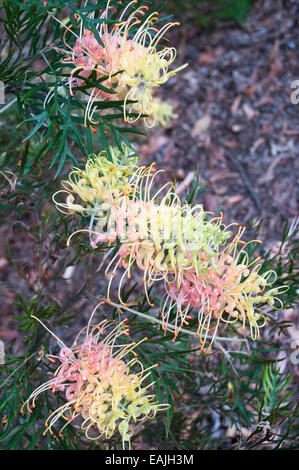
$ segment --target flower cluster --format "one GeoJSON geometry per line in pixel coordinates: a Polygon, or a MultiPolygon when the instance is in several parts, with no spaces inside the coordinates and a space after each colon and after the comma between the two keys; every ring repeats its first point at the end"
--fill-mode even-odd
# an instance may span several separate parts
{"type": "Polygon", "coordinates": [[[159,12],[148,13],[149,6],[135,7],[136,0],[131,1],[123,10],[118,20],[109,28],[111,24],[111,14],[116,13],[108,0],[106,9],[101,12],[97,38],[93,32],[86,29],[81,18],[77,18],[80,23],[78,35],[67,27],[77,39],[72,47],[65,41],[66,49],[62,51],[68,54],[66,61],[73,63],[75,67],[71,71],[69,82],[70,91],[72,96],[74,86],[83,86],[93,73],[102,87],[91,89],[85,113],[85,126],[90,125],[92,130],[97,123],[93,116],[97,108],[96,102],[106,100],[124,100],[124,122],[134,122],[144,115],[144,122],[147,127],[154,127],[157,123],[167,126],[171,118],[175,117],[171,105],[160,100],[153,96],[156,88],[165,83],[169,78],[187,66],[187,63],[170,72],[169,68],[176,58],[176,49],[172,47],[158,47],[160,41],[168,29],[180,23],[167,23],[159,31],[154,25],[158,20],[159,12]]]}
{"type": "MultiPolygon", "coordinates": [[[[259,275],[260,266],[257,259],[251,262],[245,249],[247,244],[242,239],[245,228],[240,226],[236,235],[232,239],[232,232],[222,223],[222,212],[219,216],[205,212],[201,204],[191,207],[186,201],[182,204],[175,192],[172,183],[168,183],[154,193],[152,189],[155,176],[159,173],[153,164],[149,167],[135,166],[136,160],[130,161],[129,151],[124,149],[125,155],[122,163],[120,150],[112,149],[113,163],[107,161],[103,154],[87,162],[85,171],[75,169],[71,174],[69,181],[63,183],[67,194],[66,203],[57,202],[55,194],[53,199],[58,207],[90,216],[89,228],[81,230],[89,233],[91,246],[95,249],[100,244],[119,244],[118,250],[106,268],[106,274],[109,278],[107,297],[109,303],[111,286],[117,269],[123,267],[124,271],[118,286],[119,301],[126,306],[121,297],[122,284],[126,277],[130,278],[132,267],[137,266],[143,273],[143,282],[148,302],[151,306],[147,288],[157,281],[164,281],[166,293],[162,309],[162,326],[165,331],[174,327],[174,340],[183,326],[188,326],[194,310],[197,311],[198,324],[197,333],[200,337],[203,347],[209,337],[213,343],[220,322],[234,322],[240,319],[244,328],[247,319],[250,326],[251,335],[253,339],[259,336],[259,329],[265,322],[265,318],[258,312],[258,305],[264,303],[274,306],[277,295],[283,292],[285,288],[272,288],[264,293],[264,289],[275,282],[277,276],[272,270],[259,275]],[[79,197],[79,201],[75,200],[75,196],[79,197]]],[[[73,236],[75,232],[69,238],[68,244],[73,236]]]]}
{"type": "Polygon", "coordinates": [[[127,318],[118,324],[105,320],[98,324],[91,326],[91,317],[88,325],[80,331],[71,347],[67,347],[63,342],[52,333],[62,346],[58,356],[46,355],[52,363],[60,362],[54,373],[54,377],[36,389],[24,404],[21,410],[23,414],[25,405],[30,413],[35,406],[36,399],[43,391],[50,390],[63,392],[66,402],[52,413],[46,420],[44,435],[48,432],[53,435],[52,428],[59,419],[63,419],[65,423],[59,431],[60,436],[67,425],[76,420],[80,422],[80,426],[88,439],[96,440],[102,437],[109,439],[118,431],[122,438],[123,448],[128,444],[130,447],[130,439],[134,431],[132,425],[156,415],[157,411],[168,408],[167,404],[158,404],[148,390],[153,384],[144,385],[144,381],[150,374],[150,370],[158,364],[144,369],[134,350],[136,346],[147,338],[138,343],[120,344],[118,339],[123,335],[128,335],[127,318]],[[127,361],[128,354],[134,357],[127,361]]]}
{"type": "Polygon", "coordinates": [[[197,332],[204,347],[209,332],[213,333],[210,344],[212,344],[217,332],[220,321],[228,323],[233,323],[241,319],[243,332],[248,319],[252,340],[260,337],[259,329],[265,325],[266,321],[265,316],[261,314],[257,307],[259,304],[266,303],[274,307],[276,301],[281,308],[282,302],[276,296],[286,291],[288,287],[277,287],[265,291],[265,289],[275,283],[277,276],[274,270],[259,274],[262,265],[258,263],[259,257],[250,262],[245,246],[253,242],[262,243],[258,240],[254,240],[246,244],[240,239],[246,227],[240,227],[238,234],[214,260],[214,265],[208,264],[198,277],[192,268],[184,272],[180,285],[174,280],[166,283],[166,298],[162,312],[163,323],[167,324],[171,311],[175,307],[177,312],[175,325],[176,329],[175,336],[190,317],[187,312],[194,307],[198,312],[198,327],[197,332]],[[216,325],[211,328],[211,322],[214,318],[216,325]]]}

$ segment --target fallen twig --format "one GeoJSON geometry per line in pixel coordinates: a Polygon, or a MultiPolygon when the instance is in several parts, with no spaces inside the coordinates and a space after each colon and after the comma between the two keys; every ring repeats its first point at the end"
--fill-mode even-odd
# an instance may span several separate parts
{"type": "Polygon", "coordinates": [[[247,189],[249,194],[255,205],[257,209],[260,214],[262,213],[262,207],[259,199],[252,187],[249,180],[243,167],[237,159],[236,157],[233,157],[227,153],[225,153],[225,157],[230,161],[231,161],[240,174],[242,178],[244,184],[247,189]]]}

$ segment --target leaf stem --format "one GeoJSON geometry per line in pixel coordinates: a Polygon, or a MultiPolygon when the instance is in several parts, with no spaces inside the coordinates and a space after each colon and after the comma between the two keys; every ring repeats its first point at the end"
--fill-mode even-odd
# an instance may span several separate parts
{"type": "MultiPolygon", "coordinates": [[[[160,325],[164,325],[164,323],[156,318],[151,316],[144,313],[139,312],[135,310],[120,304],[115,303],[111,301],[108,302],[107,298],[101,295],[101,296],[105,301],[108,305],[112,305],[118,309],[122,309],[146,319],[154,323],[156,323],[160,325]]],[[[217,336],[214,338],[218,341],[236,341],[245,342],[246,340],[242,338],[232,338],[220,337],[217,336]]],[[[199,337],[195,332],[187,330],[183,328],[180,328],[180,331],[184,333],[194,337],[199,340],[199,337]]],[[[175,331],[175,327],[171,325],[168,325],[168,329],[169,328],[173,331],[175,331]]],[[[212,338],[212,336],[208,335],[207,334],[207,338],[212,338]]]]}

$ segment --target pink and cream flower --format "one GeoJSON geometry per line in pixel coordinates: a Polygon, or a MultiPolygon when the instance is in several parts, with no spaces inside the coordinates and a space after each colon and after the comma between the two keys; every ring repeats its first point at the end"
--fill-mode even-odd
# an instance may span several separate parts
{"type": "MultiPolygon", "coordinates": [[[[66,346],[61,340],[51,333],[62,346],[58,355],[46,355],[50,362],[59,364],[56,368],[51,379],[37,388],[29,397],[20,410],[23,414],[25,406],[30,414],[35,407],[38,396],[45,391],[60,392],[64,395],[65,403],[54,411],[46,420],[44,434],[48,433],[53,434],[53,426],[59,421],[65,421],[58,434],[62,435],[64,429],[72,422],[79,422],[81,428],[89,440],[96,440],[103,438],[109,439],[117,433],[121,435],[123,446],[130,445],[130,439],[133,434],[136,423],[154,417],[159,410],[167,409],[169,405],[156,403],[154,395],[148,392],[154,383],[145,385],[144,381],[148,378],[151,369],[158,366],[157,364],[145,369],[139,360],[134,350],[145,338],[137,343],[133,342],[129,343],[118,341],[122,336],[130,334],[126,319],[118,324],[105,320],[98,324],[91,325],[92,315],[88,325],[80,331],[71,347],[66,346]]],[[[37,320],[47,328],[38,318],[33,317],[37,320]]]]}
{"type": "Polygon", "coordinates": [[[144,122],[147,127],[152,127],[158,123],[168,125],[170,118],[174,116],[171,105],[153,97],[155,89],[167,82],[169,78],[187,66],[187,63],[173,70],[168,70],[176,57],[176,48],[159,46],[160,41],[168,29],[180,23],[167,23],[159,30],[153,25],[158,19],[158,12],[151,13],[144,19],[149,7],[145,6],[135,7],[136,0],[132,0],[123,10],[117,22],[110,29],[107,24],[110,20],[110,12],[115,10],[108,1],[106,8],[100,16],[101,22],[98,28],[99,41],[92,31],[87,30],[83,26],[82,19],[78,19],[80,33],[76,33],[70,28],[65,28],[76,37],[75,45],[71,47],[65,40],[66,49],[62,51],[68,54],[67,62],[74,64],[69,81],[70,91],[73,95],[73,87],[85,85],[85,79],[89,78],[93,72],[103,88],[92,88],[88,91],[89,95],[85,112],[85,125],[91,125],[92,131],[98,123],[93,117],[99,101],[124,100],[124,121],[134,122],[144,115],[144,122]]]}

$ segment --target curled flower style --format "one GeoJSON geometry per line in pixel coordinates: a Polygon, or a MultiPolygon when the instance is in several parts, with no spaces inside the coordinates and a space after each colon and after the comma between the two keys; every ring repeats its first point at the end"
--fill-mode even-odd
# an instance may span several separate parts
{"type": "Polygon", "coordinates": [[[282,301],[276,296],[288,290],[288,286],[282,286],[265,290],[276,282],[277,274],[271,270],[259,275],[262,264],[258,264],[260,256],[250,262],[248,254],[245,249],[249,243],[263,243],[257,239],[246,243],[240,239],[246,227],[240,227],[238,234],[218,256],[214,261],[214,265],[209,264],[198,276],[192,269],[184,272],[180,285],[175,281],[166,285],[167,294],[162,311],[163,326],[166,332],[172,314],[176,307],[175,323],[175,338],[184,324],[189,324],[188,320],[192,319],[191,310],[197,308],[198,320],[197,333],[200,337],[203,349],[209,332],[212,336],[208,351],[214,341],[217,331],[220,322],[233,323],[241,320],[243,331],[247,320],[250,327],[250,333],[253,340],[260,337],[259,329],[265,325],[266,319],[260,310],[259,305],[267,303],[274,308],[282,308],[282,301]],[[237,247],[241,244],[242,248],[237,247]]]}
{"type": "MultiPolygon", "coordinates": [[[[126,276],[130,279],[132,267],[136,265],[143,273],[143,279],[146,295],[148,286],[163,279],[168,279],[169,275],[175,275],[179,286],[184,272],[192,266],[196,272],[200,272],[208,261],[212,262],[219,248],[231,234],[221,223],[221,217],[206,219],[206,214],[200,204],[192,208],[185,203],[182,207],[178,198],[177,199],[171,191],[158,203],[152,200],[129,200],[123,197],[112,205],[107,233],[113,233],[115,240],[118,239],[121,243],[119,250],[107,267],[106,273],[110,278],[107,295],[108,302],[110,298],[110,288],[113,277],[118,267],[125,268],[118,289],[120,302],[122,303],[121,294],[122,283],[126,276]]],[[[102,227],[98,222],[94,230],[101,233],[92,243],[93,248],[104,239],[102,227]]]]}
{"type": "Polygon", "coordinates": [[[131,1],[123,10],[118,20],[109,28],[108,26],[111,22],[110,13],[116,13],[108,0],[106,9],[101,13],[97,37],[83,26],[83,21],[80,17],[79,34],[74,33],[71,28],[65,28],[76,37],[75,45],[71,46],[65,41],[66,48],[62,52],[70,56],[64,60],[74,64],[69,81],[71,95],[73,95],[73,87],[86,85],[86,80],[93,74],[99,82],[100,87],[90,89],[85,114],[85,126],[90,125],[92,130],[98,123],[93,117],[96,110],[98,101],[124,100],[124,122],[134,122],[144,115],[148,115],[144,120],[146,127],[152,127],[157,124],[167,125],[173,114],[171,106],[153,97],[155,89],[167,82],[169,78],[187,66],[187,63],[170,72],[169,68],[176,58],[176,49],[172,47],[163,47],[158,45],[168,29],[180,23],[167,23],[159,31],[153,24],[158,21],[159,12],[154,12],[145,17],[149,6],[140,6],[135,9],[136,0],[131,1]],[[133,12],[129,12],[134,7],[133,12]]]}
{"type": "MultiPolygon", "coordinates": [[[[48,432],[53,435],[52,428],[59,419],[66,421],[58,433],[62,435],[64,429],[73,421],[78,420],[82,429],[88,439],[97,440],[104,436],[108,440],[118,432],[122,438],[123,448],[128,444],[130,448],[130,439],[134,432],[134,423],[154,417],[159,410],[167,409],[169,405],[156,403],[154,395],[147,393],[154,383],[144,385],[144,381],[150,374],[150,369],[159,366],[156,364],[145,369],[139,360],[134,350],[145,338],[137,343],[121,344],[118,339],[124,335],[128,335],[129,331],[126,319],[118,324],[105,320],[98,324],[91,325],[92,315],[88,325],[80,331],[71,347],[67,347],[64,343],[51,332],[62,346],[58,356],[46,355],[52,363],[59,362],[52,379],[39,387],[31,394],[21,409],[22,414],[26,405],[28,412],[32,413],[37,397],[46,390],[59,391],[64,394],[66,402],[52,413],[46,420],[44,435],[48,432]],[[129,355],[133,357],[128,360],[129,355]]],[[[34,317],[41,323],[47,328],[38,318],[34,317]]]]}

